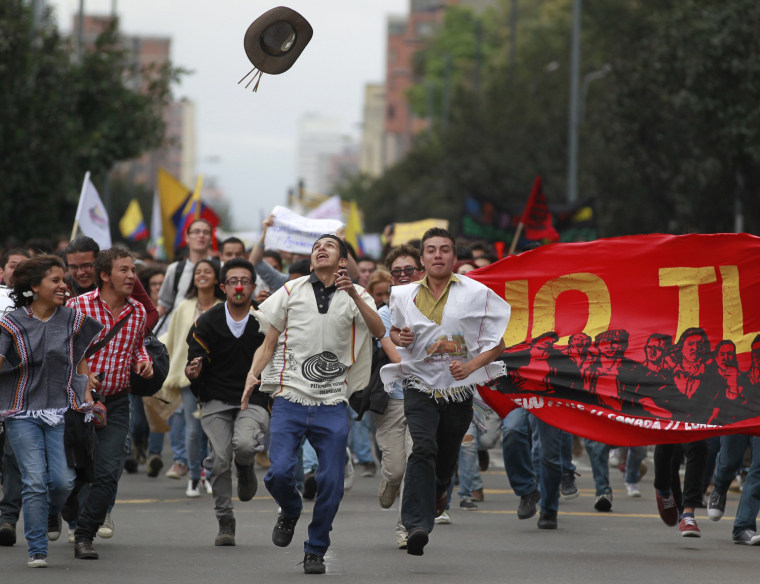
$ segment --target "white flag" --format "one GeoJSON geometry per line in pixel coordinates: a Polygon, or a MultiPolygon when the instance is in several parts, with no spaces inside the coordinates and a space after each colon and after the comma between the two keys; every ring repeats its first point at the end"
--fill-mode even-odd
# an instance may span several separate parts
{"type": "Polygon", "coordinates": [[[90,172],[88,171],[85,176],[75,218],[79,228],[83,234],[90,237],[96,241],[102,250],[112,247],[109,222],[108,215],[96,189],[90,179],[90,172]]]}

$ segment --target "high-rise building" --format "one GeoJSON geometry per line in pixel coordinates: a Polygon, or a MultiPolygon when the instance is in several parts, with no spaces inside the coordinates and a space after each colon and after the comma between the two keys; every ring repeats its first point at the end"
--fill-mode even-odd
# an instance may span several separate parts
{"type": "Polygon", "coordinates": [[[298,131],[298,151],[297,168],[299,178],[302,182],[304,191],[301,195],[312,196],[326,196],[332,194],[336,179],[340,178],[336,172],[335,157],[343,157],[342,173],[346,172],[345,162],[347,153],[354,151],[353,158],[357,158],[352,138],[343,133],[340,120],[311,113],[305,115],[299,120],[298,131]]]}
{"type": "Polygon", "coordinates": [[[372,177],[379,177],[385,168],[384,161],[384,130],[386,93],[384,84],[366,84],[365,89],[359,165],[359,171],[372,177]]]}
{"type": "Polygon", "coordinates": [[[392,16],[388,19],[387,32],[386,74],[385,132],[384,164],[386,168],[398,162],[412,147],[414,135],[427,128],[427,120],[414,115],[408,103],[406,93],[415,81],[413,63],[415,54],[424,48],[428,40],[434,35],[444,18],[446,8],[453,5],[469,6],[477,13],[497,4],[497,0],[410,0],[410,11],[408,16],[392,16]]]}

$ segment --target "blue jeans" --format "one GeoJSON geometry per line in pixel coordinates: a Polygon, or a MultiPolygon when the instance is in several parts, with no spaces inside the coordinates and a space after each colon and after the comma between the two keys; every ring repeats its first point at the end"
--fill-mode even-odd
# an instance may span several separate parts
{"type": "Polygon", "coordinates": [[[625,482],[628,484],[635,484],[639,482],[641,477],[640,469],[642,461],[646,458],[647,447],[643,446],[637,447],[628,447],[626,462],[625,482]]]}
{"type": "Polygon", "coordinates": [[[155,432],[151,432],[149,426],[141,396],[130,395],[131,420],[130,425],[130,432],[132,439],[135,443],[147,444],[147,453],[149,456],[155,454],[160,455],[163,449],[164,439],[164,433],[155,432]]]}
{"type": "Polygon", "coordinates": [[[308,440],[304,440],[302,448],[302,466],[304,474],[311,472],[316,472],[319,466],[318,458],[316,452],[308,440]]]}
{"type": "Polygon", "coordinates": [[[596,496],[611,492],[609,480],[609,446],[600,442],[584,439],[585,446],[589,457],[595,484],[596,496]]]}
{"type": "Polygon", "coordinates": [[[195,416],[197,409],[197,399],[193,394],[189,387],[182,387],[181,392],[185,424],[185,450],[189,472],[189,478],[193,480],[200,480],[203,455],[202,443],[205,439],[200,419],[195,416]]]}
{"type": "Polygon", "coordinates": [[[505,469],[510,485],[516,495],[521,497],[529,494],[537,489],[538,483],[534,467],[531,449],[533,441],[532,437],[533,431],[531,421],[535,420],[525,408],[518,408],[509,412],[502,422],[502,450],[505,469]]]}
{"type": "Polygon", "coordinates": [[[307,438],[316,451],[318,459],[318,469],[316,474],[317,494],[308,531],[309,537],[304,543],[304,552],[324,556],[330,544],[329,534],[343,495],[349,423],[347,404],[312,406],[301,405],[279,397],[274,399],[270,427],[271,439],[269,453],[270,467],[264,479],[265,486],[282,510],[282,515],[288,517],[299,517],[302,510],[302,499],[296,488],[295,470],[298,462],[298,453],[303,437],[307,438]]]}
{"type": "Polygon", "coordinates": [[[187,464],[187,457],[185,441],[185,418],[182,406],[176,411],[170,416],[169,421],[170,428],[169,435],[173,461],[180,463],[187,464]]]}
{"type": "Polygon", "coordinates": [[[539,482],[541,494],[541,510],[545,513],[557,513],[559,502],[559,490],[563,471],[562,458],[562,430],[536,418],[536,423],[540,444],[540,471],[539,482]]]}
{"type": "Polygon", "coordinates": [[[358,414],[351,408],[348,409],[351,420],[350,443],[350,449],[356,456],[359,464],[369,464],[374,462],[373,454],[371,430],[372,422],[372,412],[365,413],[361,420],[357,420],[358,414]]]}
{"type": "Polygon", "coordinates": [[[472,497],[472,491],[477,491],[483,488],[483,484],[479,464],[478,451],[491,449],[496,445],[499,439],[501,420],[494,411],[489,408],[484,410],[482,421],[485,431],[474,422],[471,423],[460,448],[458,464],[459,468],[459,487],[458,494],[460,498],[472,497]],[[473,440],[468,440],[467,436],[471,436],[473,440]]]}
{"type": "Polygon", "coordinates": [[[756,519],[760,510],[760,437],[744,435],[726,435],[720,437],[720,448],[717,459],[714,480],[714,488],[721,493],[726,493],[732,481],[743,464],[744,453],[748,444],[751,448],[751,462],[738,506],[733,528],[733,536],[737,535],[746,529],[757,531],[756,519]]]}
{"type": "Polygon", "coordinates": [[[6,522],[15,526],[18,521],[22,506],[22,482],[20,470],[9,439],[6,439],[3,454],[4,472],[2,477],[3,497],[0,501],[0,523],[6,522]]]}
{"type": "Polygon", "coordinates": [[[84,503],[80,510],[75,533],[76,541],[92,540],[112,505],[125,459],[125,445],[129,431],[130,412],[128,394],[122,394],[114,397],[107,396],[103,399],[108,412],[107,425],[96,431],[97,445],[94,469],[94,478],[84,503]]]}
{"type": "Polygon", "coordinates": [[[563,476],[570,475],[574,475],[576,468],[572,461],[573,435],[563,430],[562,435],[561,453],[562,459],[562,469],[563,476]]]}
{"type": "Polygon", "coordinates": [[[64,445],[64,424],[53,427],[39,419],[31,418],[11,418],[6,421],[7,432],[17,458],[22,479],[22,495],[25,537],[27,541],[29,556],[39,553],[47,555],[48,550],[47,529],[47,515],[58,515],[74,485],[75,473],[73,468],[68,467],[64,445]]]}

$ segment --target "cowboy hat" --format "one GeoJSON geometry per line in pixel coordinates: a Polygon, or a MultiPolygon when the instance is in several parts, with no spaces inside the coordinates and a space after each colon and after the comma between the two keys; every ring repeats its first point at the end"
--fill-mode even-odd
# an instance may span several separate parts
{"type": "Polygon", "coordinates": [[[251,63],[263,73],[278,74],[285,72],[291,67],[313,36],[313,29],[306,19],[297,12],[289,8],[281,6],[271,9],[253,21],[247,30],[244,39],[244,49],[251,63]]]}

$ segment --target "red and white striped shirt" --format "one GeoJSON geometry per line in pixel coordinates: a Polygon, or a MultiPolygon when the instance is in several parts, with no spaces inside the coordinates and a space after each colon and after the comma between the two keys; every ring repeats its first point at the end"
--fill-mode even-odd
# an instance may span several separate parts
{"type": "Polygon", "coordinates": [[[129,297],[117,319],[114,319],[108,306],[101,296],[98,288],[92,291],[70,299],[66,305],[80,311],[105,325],[104,329],[93,342],[97,342],[104,338],[117,322],[129,315],[129,319],[107,345],[87,360],[91,373],[105,373],[99,391],[100,395],[114,395],[130,387],[130,372],[137,363],[151,360],[144,346],[144,336],[146,317],[146,311],[141,303],[129,297]]]}

